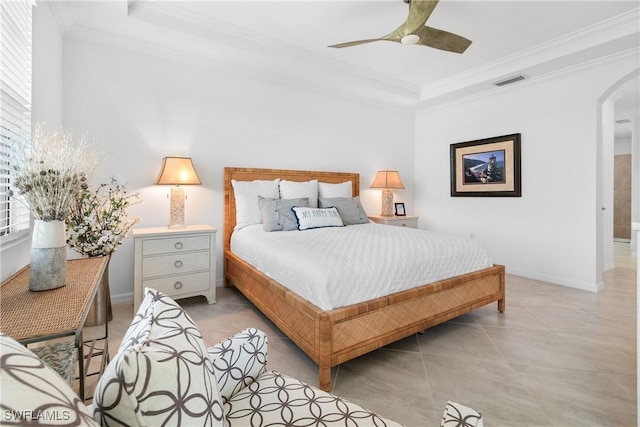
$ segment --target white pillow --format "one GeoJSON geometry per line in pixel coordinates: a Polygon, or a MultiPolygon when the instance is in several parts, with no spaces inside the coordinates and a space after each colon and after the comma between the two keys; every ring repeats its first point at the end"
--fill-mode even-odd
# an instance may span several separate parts
{"type": "Polygon", "coordinates": [[[298,223],[298,229],[303,230],[326,227],[340,227],[344,226],[343,222],[338,212],[337,208],[333,207],[327,208],[322,208],[300,207],[296,206],[292,208],[295,213],[298,223]]]}
{"type": "Polygon", "coordinates": [[[258,203],[258,196],[266,198],[279,198],[279,189],[278,191],[279,178],[272,181],[266,180],[240,181],[232,180],[235,198],[236,208],[236,222],[235,231],[250,225],[259,224],[262,222],[259,204],[258,203]]]}
{"type": "Polygon", "coordinates": [[[281,199],[308,198],[309,200],[309,207],[318,207],[318,180],[313,180],[301,182],[281,180],[279,184],[279,193],[281,199]]]}
{"type": "Polygon", "coordinates": [[[320,181],[318,189],[319,193],[319,198],[325,198],[352,197],[352,181],[347,181],[345,182],[336,184],[321,182],[320,181]]]}

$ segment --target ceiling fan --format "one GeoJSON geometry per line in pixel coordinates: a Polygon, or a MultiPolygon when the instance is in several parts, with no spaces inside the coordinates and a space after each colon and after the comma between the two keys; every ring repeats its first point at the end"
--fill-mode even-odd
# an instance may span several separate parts
{"type": "Polygon", "coordinates": [[[409,3],[409,12],[406,21],[393,32],[379,38],[361,40],[336,44],[328,47],[341,48],[379,41],[390,41],[405,44],[417,44],[456,53],[463,53],[469,46],[472,42],[464,37],[445,31],[424,25],[437,5],[438,0],[402,0],[406,3],[409,3]]]}

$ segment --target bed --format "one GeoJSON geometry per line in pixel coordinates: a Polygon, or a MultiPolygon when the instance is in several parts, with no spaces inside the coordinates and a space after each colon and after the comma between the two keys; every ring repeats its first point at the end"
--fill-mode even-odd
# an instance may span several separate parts
{"type": "Polygon", "coordinates": [[[324,309],[302,297],[260,270],[254,267],[231,250],[232,235],[236,227],[236,199],[232,181],[273,180],[277,179],[298,182],[316,180],[323,183],[336,184],[351,182],[352,197],[358,196],[360,185],[358,173],[306,171],[226,167],[224,171],[224,232],[223,237],[225,286],[234,286],[242,293],[285,334],[319,366],[319,387],[327,392],[331,390],[331,368],[359,356],[493,302],[497,302],[499,312],[505,311],[505,271],[502,265],[491,265],[476,271],[420,285],[404,290],[337,308],[324,309]]]}

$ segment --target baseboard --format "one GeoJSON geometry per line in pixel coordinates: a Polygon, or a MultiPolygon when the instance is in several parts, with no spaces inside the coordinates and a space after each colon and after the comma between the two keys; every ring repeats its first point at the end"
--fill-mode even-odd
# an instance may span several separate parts
{"type": "Polygon", "coordinates": [[[604,289],[604,285],[602,282],[596,283],[589,283],[579,282],[559,277],[552,276],[516,269],[506,267],[506,273],[508,274],[541,281],[552,284],[569,287],[594,293],[600,292],[604,289]]]}

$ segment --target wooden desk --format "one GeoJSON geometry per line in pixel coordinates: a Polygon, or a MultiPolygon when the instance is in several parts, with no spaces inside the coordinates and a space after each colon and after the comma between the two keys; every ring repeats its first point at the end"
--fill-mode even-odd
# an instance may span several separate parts
{"type": "Polygon", "coordinates": [[[86,318],[106,268],[109,257],[94,257],[67,261],[67,281],[65,286],[51,290],[36,292],[28,290],[29,266],[24,267],[0,286],[0,331],[25,345],[31,343],[69,336],[75,336],[75,346],[78,351],[79,381],[79,396],[84,402],[84,382],[85,376],[82,332],[86,318]]]}

